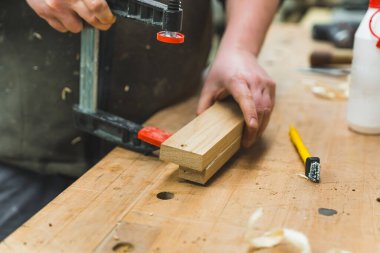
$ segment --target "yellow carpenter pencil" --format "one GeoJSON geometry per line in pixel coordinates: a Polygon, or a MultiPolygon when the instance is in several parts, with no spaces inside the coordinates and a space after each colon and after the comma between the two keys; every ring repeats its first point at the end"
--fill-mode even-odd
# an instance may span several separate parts
{"type": "Polygon", "coordinates": [[[317,157],[312,157],[303,142],[296,128],[291,125],[289,131],[290,138],[292,142],[296,148],[305,165],[305,174],[311,181],[319,183],[320,179],[320,159],[317,157]]]}

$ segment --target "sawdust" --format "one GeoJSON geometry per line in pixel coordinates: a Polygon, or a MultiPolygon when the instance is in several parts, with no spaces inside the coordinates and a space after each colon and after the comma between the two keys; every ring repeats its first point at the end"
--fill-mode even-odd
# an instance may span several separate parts
{"type": "MultiPolygon", "coordinates": [[[[254,236],[255,230],[255,225],[259,219],[263,216],[264,213],[262,208],[259,208],[252,214],[248,222],[248,229],[245,236],[246,241],[249,243],[250,247],[249,252],[254,252],[266,248],[271,248],[279,245],[285,243],[292,245],[295,250],[296,248],[298,253],[312,253],[309,241],[306,235],[301,232],[292,229],[286,228],[280,228],[269,231],[258,237],[254,236]]],[[[350,253],[349,251],[338,249],[332,249],[325,253],[350,253]]]]}
{"type": "Polygon", "coordinates": [[[61,92],[61,98],[64,102],[67,98],[67,94],[73,93],[72,92],[72,90],[68,87],[64,87],[61,92]]]}
{"type": "Polygon", "coordinates": [[[71,145],[75,145],[81,142],[81,137],[79,136],[77,137],[76,137],[71,141],[71,145]]]}
{"type": "Polygon", "coordinates": [[[33,37],[39,40],[42,40],[42,35],[40,33],[34,32],[33,33],[33,37]]]}
{"type": "Polygon", "coordinates": [[[303,174],[300,173],[298,174],[295,175],[304,179],[309,180],[309,178],[303,174]]]}
{"type": "Polygon", "coordinates": [[[254,212],[251,216],[248,223],[248,230],[246,234],[246,239],[249,243],[251,252],[265,248],[271,248],[276,246],[282,243],[288,243],[292,245],[299,250],[300,253],[311,253],[310,245],[307,237],[302,233],[295,230],[290,229],[286,228],[281,228],[275,229],[265,233],[261,236],[257,237],[252,236],[256,222],[263,216],[263,209],[261,208],[254,212]]]}
{"type": "Polygon", "coordinates": [[[302,82],[315,96],[326,99],[333,100],[345,100],[348,98],[349,92],[349,82],[342,82],[337,84],[335,83],[329,83],[311,79],[304,79],[302,82]]]}
{"type": "Polygon", "coordinates": [[[349,251],[338,249],[333,249],[331,250],[330,250],[327,252],[325,253],[352,253],[349,251]]]}

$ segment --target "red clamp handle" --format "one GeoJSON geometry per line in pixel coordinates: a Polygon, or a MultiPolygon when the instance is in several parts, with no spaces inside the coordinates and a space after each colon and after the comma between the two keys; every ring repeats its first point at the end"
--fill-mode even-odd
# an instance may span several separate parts
{"type": "Polygon", "coordinates": [[[141,129],[138,133],[138,139],[155,146],[160,147],[162,143],[168,139],[172,134],[165,131],[159,128],[155,127],[148,126],[141,129]]]}
{"type": "Polygon", "coordinates": [[[177,32],[172,32],[162,31],[157,33],[157,40],[161,42],[172,44],[180,44],[184,43],[185,37],[185,35],[181,33],[177,32]]]}

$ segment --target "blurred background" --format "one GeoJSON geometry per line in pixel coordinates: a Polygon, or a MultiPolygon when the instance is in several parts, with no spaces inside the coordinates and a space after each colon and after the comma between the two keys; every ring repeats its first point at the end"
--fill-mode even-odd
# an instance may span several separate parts
{"type": "MultiPolygon", "coordinates": [[[[296,23],[303,22],[311,12],[320,14],[320,20],[325,22],[360,21],[368,8],[369,0],[285,0],[277,15],[276,20],[278,22],[283,22],[296,23]]],[[[223,8],[218,0],[213,0],[214,20],[218,28],[224,24],[224,13],[223,8]]]]}
{"type": "MultiPolygon", "coordinates": [[[[352,51],[355,33],[368,8],[369,0],[284,0],[284,1],[277,14],[274,22],[303,27],[303,36],[307,36],[314,41],[313,47],[307,55],[302,56],[305,60],[305,64],[296,70],[303,73],[311,75],[313,81],[311,87],[313,93],[324,98],[331,99],[347,99],[349,91],[349,87],[348,83],[352,58],[352,51]],[[336,82],[332,81],[331,77],[335,78],[336,82]],[[331,78],[326,81],[322,78],[331,78]]],[[[212,63],[225,27],[224,9],[219,0],[212,0],[214,24],[215,31],[212,50],[210,55],[209,62],[212,63]]]]}
{"type": "Polygon", "coordinates": [[[363,16],[365,11],[368,7],[368,0],[285,0],[285,1],[278,16],[279,20],[285,22],[299,22],[303,19],[310,9],[317,8],[329,10],[338,13],[338,17],[340,18],[347,14],[347,15],[352,14],[355,16],[363,16]]]}

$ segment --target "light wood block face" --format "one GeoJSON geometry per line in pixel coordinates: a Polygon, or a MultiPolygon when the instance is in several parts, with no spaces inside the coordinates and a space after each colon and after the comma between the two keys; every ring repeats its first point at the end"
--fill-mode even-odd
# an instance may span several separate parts
{"type": "Polygon", "coordinates": [[[238,137],[233,141],[229,147],[228,147],[216,157],[216,159],[211,162],[203,171],[198,171],[186,168],[187,167],[180,167],[179,170],[179,177],[187,180],[201,184],[206,184],[209,179],[239,150],[241,143],[241,137],[238,137]]]}
{"type": "Polygon", "coordinates": [[[197,171],[202,171],[230,146],[235,142],[237,138],[241,138],[244,121],[240,110],[237,104],[233,102],[217,102],[211,107],[180,130],[162,144],[160,152],[160,159],[165,161],[172,162],[181,166],[187,168],[197,171]]]}

